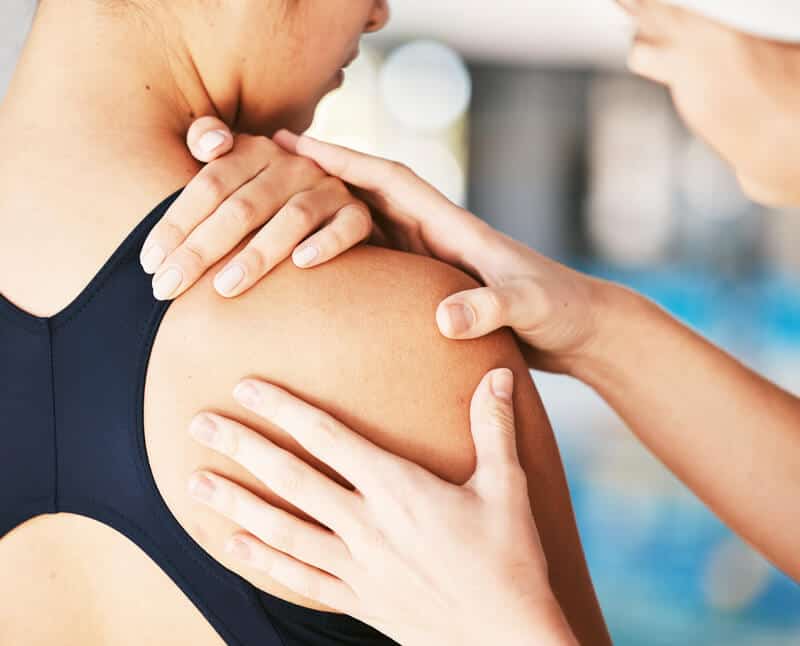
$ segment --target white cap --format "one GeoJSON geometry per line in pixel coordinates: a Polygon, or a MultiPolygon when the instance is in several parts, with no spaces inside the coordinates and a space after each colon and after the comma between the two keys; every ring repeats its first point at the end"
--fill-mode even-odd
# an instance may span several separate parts
{"type": "Polygon", "coordinates": [[[701,14],[738,30],[761,38],[800,43],[800,0],[665,0],[670,4],[701,14]]]}

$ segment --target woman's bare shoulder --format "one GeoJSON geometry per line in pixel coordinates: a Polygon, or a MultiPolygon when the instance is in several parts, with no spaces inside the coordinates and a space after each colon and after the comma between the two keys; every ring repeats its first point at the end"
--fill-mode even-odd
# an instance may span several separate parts
{"type": "Polygon", "coordinates": [[[233,408],[229,393],[239,378],[248,374],[275,381],[324,408],[379,443],[455,480],[466,478],[473,468],[473,451],[468,429],[468,403],[485,370],[504,364],[527,374],[519,349],[508,331],[501,331],[480,340],[456,341],[443,338],[435,324],[435,311],[442,298],[479,284],[461,271],[433,259],[372,246],[361,246],[326,264],[310,270],[300,270],[287,260],[250,291],[233,301],[217,296],[211,287],[214,271],[171,307],[168,320],[160,334],[161,349],[170,357],[168,371],[198,408],[210,404],[233,408]]]}
{"type": "Polygon", "coordinates": [[[193,414],[208,409],[241,421],[335,477],[283,432],[240,408],[230,393],[243,376],[256,376],[278,384],[329,412],[376,443],[454,482],[465,482],[474,470],[474,451],[469,424],[469,402],[485,371],[502,365],[514,369],[519,383],[515,393],[520,431],[531,436],[536,459],[531,468],[536,474],[557,472],[560,466],[547,421],[512,333],[503,330],[476,341],[452,341],[441,336],[435,323],[435,310],[443,297],[478,284],[466,274],[432,259],[363,245],[320,267],[302,271],[286,260],[246,294],[232,300],[222,298],[213,290],[213,277],[225,261],[170,306],[157,336],[150,361],[145,392],[145,431],[148,456],[155,479],[170,510],[184,527],[213,557],[266,591],[296,603],[319,607],[281,587],[267,576],[249,571],[223,552],[224,540],[238,529],[234,524],[191,500],[186,492],[187,479],[196,468],[210,469],[236,481],[268,501],[305,518],[237,464],[191,441],[186,430],[193,414]]]}

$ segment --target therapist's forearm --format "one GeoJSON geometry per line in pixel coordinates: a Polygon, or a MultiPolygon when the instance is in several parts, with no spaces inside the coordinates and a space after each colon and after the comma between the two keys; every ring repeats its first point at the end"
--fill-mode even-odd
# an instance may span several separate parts
{"type": "Polygon", "coordinates": [[[654,304],[622,287],[609,287],[601,298],[601,332],[589,353],[574,366],[573,375],[593,388],[616,410],[641,441],[729,525],[792,577],[800,581],[800,557],[797,551],[800,516],[800,400],[762,378],[678,322],[654,304]]]}

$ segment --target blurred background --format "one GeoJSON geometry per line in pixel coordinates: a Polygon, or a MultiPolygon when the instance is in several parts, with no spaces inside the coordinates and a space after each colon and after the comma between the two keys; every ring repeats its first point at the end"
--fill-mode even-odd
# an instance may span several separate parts
{"type": "MultiPolygon", "coordinates": [[[[623,61],[632,30],[612,0],[495,0],[490,4],[459,0],[394,0],[394,21],[384,33],[368,37],[342,88],[322,102],[311,134],[406,163],[454,200],[534,248],[582,270],[624,282],[661,303],[675,315],[781,385],[800,394],[800,213],[766,210],[747,201],[724,164],[681,125],[665,90],[626,73],[623,61]]],[[[800,645],[800,588],[740,541],[637,443],[614,413],[589,389],[570,379],[536,374],[559,440],[589,565],[616,644],[620,646],[726,645],[800,645]]],[[[14,64],[34,3],[20,2],[2,11],[12,18],[0,27],[0,97],[14,64]]]]}

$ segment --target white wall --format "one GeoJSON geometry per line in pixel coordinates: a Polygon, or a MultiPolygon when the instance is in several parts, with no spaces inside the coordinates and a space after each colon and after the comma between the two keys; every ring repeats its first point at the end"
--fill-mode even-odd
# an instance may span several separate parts
{"type": "Polygon", "coordinates": [[[416,38],[433,38],[448,43],[473,61],[511,63],[546,63],[554,65],[595,65],[619,67],[623,64],[632,33],[632,23],[614,0],[390,0],[393,18],[387,29],[371,38],[389,43],[416,38]]]}
{"type": "Polygon", "coordinates": [[[14,69],[20,48],[26,36],[35,7],[35,0],[0,0],[0,97],[4,96],[7,84],[14,69]]]}

